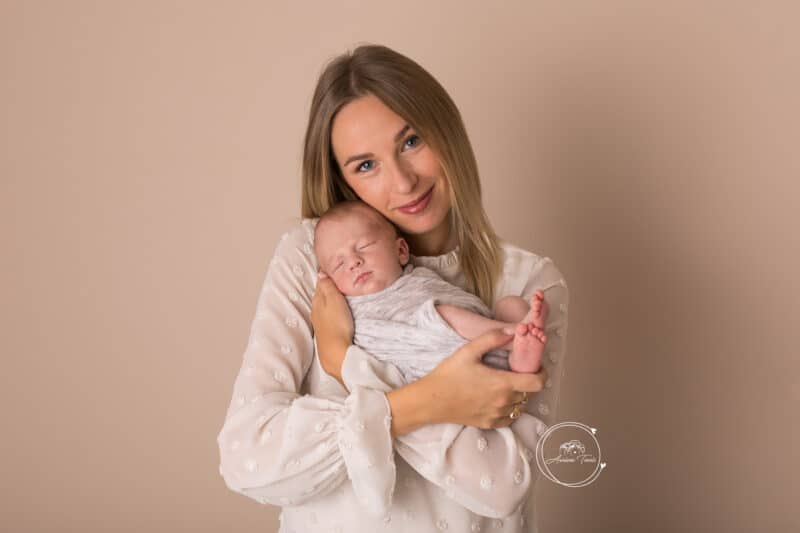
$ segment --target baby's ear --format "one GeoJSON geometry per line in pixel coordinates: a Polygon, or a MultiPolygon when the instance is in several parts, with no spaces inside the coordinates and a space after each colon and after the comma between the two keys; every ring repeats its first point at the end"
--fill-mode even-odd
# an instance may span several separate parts
{"type": "Polygon", "coordinates": [[[409,247],[407,243],[403,237],[399,237],[396,242],[397,246],[398,254],[399,261],[402,266],[406,265],[410,259],[409,247]]]}

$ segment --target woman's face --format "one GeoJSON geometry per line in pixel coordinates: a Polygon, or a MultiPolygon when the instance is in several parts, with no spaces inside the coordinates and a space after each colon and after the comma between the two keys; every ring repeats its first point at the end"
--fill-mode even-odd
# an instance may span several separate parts
{"type": "Polygon", "coordinates": [[[447,227],[450,207],[449,186],[436,156],[426,143],[405,120],[391,110],[376,97],[370,94],[359,98],[342,107],[334,118],[332,126],[332,148],[343,177],[360,199],[376,209],[406,234],[421,236],[440,232],[447,227]]]}

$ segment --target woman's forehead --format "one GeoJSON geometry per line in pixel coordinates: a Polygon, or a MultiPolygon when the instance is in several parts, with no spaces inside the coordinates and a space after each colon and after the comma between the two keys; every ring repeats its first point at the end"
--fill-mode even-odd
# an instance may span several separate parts
{"type": "Polygon", "coordinates": [[[354,153],[371,150],[374,146],[386,143],[394,143],[396,133],[406,125],[406,121],[373,95],[366,95],[346,104],[336,115],[332,124],[331,139],[334,150],[339,157],[350,157],[350,150],[354,153]]]}

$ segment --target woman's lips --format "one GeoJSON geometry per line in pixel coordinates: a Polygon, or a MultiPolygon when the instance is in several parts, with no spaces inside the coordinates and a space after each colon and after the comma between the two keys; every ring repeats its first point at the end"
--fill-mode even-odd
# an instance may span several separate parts
{"type": "Polygon", "coordinates": [[[373,272],[366,272],[364,273],[363,273],[357,277],[353,285],[357,285],[364,282],[372,273],[373,272]]]}
{"type": "Polygon", "coordinates": [[[417,201],[398,208],[399,211],[403,213],[410,214],[418,213],[426,208],[429,202],[432,195],[433,186],[428,192],[427,192],[417,201]]]}

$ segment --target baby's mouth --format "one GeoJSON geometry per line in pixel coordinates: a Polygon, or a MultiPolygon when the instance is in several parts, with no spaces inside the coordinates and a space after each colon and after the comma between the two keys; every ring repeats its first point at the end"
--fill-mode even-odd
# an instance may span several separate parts
{"type": "Polygon", "coordinates": [[[367,272],[360,274],[356,279],[353,285],[359,285],[359,284],[364,282],[367,278],[367,277],[371,275],[371,272],[367,272]]]}

